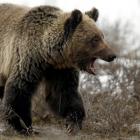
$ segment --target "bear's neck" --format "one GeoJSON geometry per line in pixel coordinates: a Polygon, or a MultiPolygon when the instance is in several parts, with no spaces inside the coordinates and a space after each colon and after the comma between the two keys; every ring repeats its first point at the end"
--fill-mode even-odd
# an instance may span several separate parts
{"type": "Polygon", "coordinates": [[[45,59],[46,63],[48,63],[54,67],[58,69],[72,68],[72,66],[70,60],[71,60],[68,56],[67,52],[66,51],[67,49],[66,48],[68,47],[66,42],[65,41],[63,37],[63,33],[62,33],[58,31],[58,33],[56,34],[52,31],[53,32],[48,32],[44,34],[43,39],[44,37],[43,42],[43,44],[41,48],[42,48],[41,51],[42,51],[41,54],[43,54],[43,58],[45,59]]]}

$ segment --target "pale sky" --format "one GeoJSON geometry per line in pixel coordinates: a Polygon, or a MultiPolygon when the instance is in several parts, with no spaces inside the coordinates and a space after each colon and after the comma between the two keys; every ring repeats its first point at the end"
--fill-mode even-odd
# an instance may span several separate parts
{"type": "Polygon", "coordinates": [[[105,18],[107,18],[112,24],[115,20],[120,19],[122,19],[123,22],[127,21],[134,25],[134,29],[140,36],[140,3],[138,3],[138,0],[0,0],[0,3],[9,3],[22,4],[32,6],[34,6],[46,4],[53,5],[57,6],[65,11],[70,11],[76,8],[81,10],[82,11],[90,10],[93,6],[97,7],[99,9],[100,13],[100,19],[105,18]]]}

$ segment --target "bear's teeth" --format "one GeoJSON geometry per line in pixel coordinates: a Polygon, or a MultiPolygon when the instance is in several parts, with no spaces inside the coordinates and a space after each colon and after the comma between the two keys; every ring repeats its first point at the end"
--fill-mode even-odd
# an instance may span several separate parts
{"type": "Polygon", "coordinates": [[[87,72],[91,74],[94,74],[95,76],[95,72],[94,63],[90,63],[87,68],[87,72]]]}
{"type": "Polygon", "coordinates": [[[95,74],[95,70],[94,67],[91,67],[90,69],[92,72],[92,74],[95,74]]]}

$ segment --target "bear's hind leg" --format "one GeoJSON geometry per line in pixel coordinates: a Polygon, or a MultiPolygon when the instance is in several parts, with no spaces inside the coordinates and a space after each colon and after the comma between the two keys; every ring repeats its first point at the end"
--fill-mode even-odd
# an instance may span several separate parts
{"type": "Polygon", "coordinates": [[[9,124],[15,129],[19,132],[24,132],[29,130],[31,126],[32,123],[31,118],[31,93],[32,85],[26,85],[26,82],[18,80],[13,80],[15,81],[8,81],[6,84],[5,92],[3,102],[5,108],[6,106],[6,116],[9,116],[6,119],[9,124]],[[21,81],[23,86],[21,90],[19,83],[21,84],[21,81]]]}
{"type": "Polygon", "coordinates": [[[17,98],[11,103],[10,104],[11,108],[8,108],[7,112],[6,113],[8,114],[9,118],[7,120],[10,125],[19,132],[22,133],[30,133],[32,123],[31,116],[31,97],[25,95],[21,96],[23,95],[18,95],[14,98],[17,98]]]}
{"type": "Polygon", "coordinates": [[[6,80],[5,76],[1,73],[0,74],[0,99],[2,99],[4,94],[4,91],[6,80]]]}
{"type": "Polygon", "coordinates": [[[32,71],[32,67],[30,67],[30,71],[28,72],[27,73],[24,69],[22,72],[26,75],[21,77],[21,73],[18,73],[18,71],[10,75],[6,82],[5,88],[3,101],[2,101],[4,106],[6,109],[6,119],[9,124],[20,133],[26,133],[26,134],[30,133],[32,123],[31,116],[31,99],[33,94],[36,89],[39,79],[36,78],[35,75],[32,74],[31,69],[32,71]],[[31,73],[32,75],[28,75],[31,73]]]}

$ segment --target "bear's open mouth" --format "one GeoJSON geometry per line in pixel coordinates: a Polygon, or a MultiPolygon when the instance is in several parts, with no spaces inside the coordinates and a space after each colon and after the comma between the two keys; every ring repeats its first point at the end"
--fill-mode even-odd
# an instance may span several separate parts
{"type": "Polygon", "coordinates": [[[91,74],[95,75],[96,74],[95,70],[96,72],[95,66],[95,62],[96,58],[94,58],[87,64],[86,69],[86,71],[91,74]]]}

